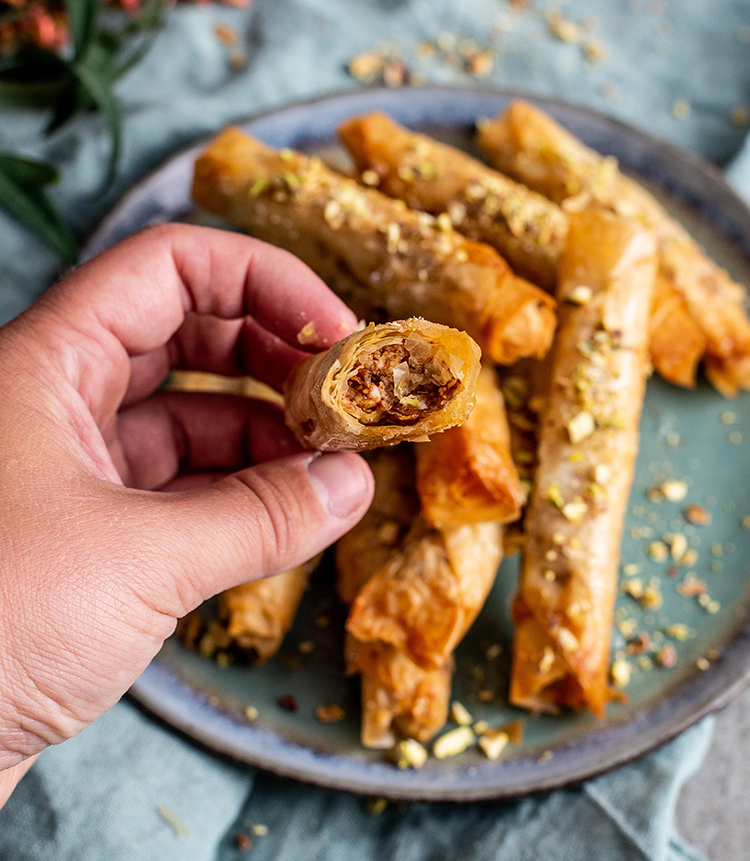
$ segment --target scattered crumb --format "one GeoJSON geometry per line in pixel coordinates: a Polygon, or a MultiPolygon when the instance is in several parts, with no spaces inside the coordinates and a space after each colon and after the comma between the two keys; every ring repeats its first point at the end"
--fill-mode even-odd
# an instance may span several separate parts
{"type": "Polygon", "coordinates": [[[171,810],[167,805],[158,805],[156,808],[157,812],[168,825],[180,836],[189,836],[190,832],[186,827],[171,810]]]}
{"type": "Polygon", "coordinates": [[[366,800],[364,804],[364,809],[366,813],[372,816],[379,816],[387,809],[388,805],[387,799],[380,797],[382,798],[371,798],[366,800]]]}
{"type": "Polygon", "coordinates": [[[287,694],[279,697],[277,701],[278,705],[283,709],[290,712],[296,712],[298,709],[298,701],[293,695],[287,694]]]}
{"type": "Polygon", "coordinates": [[[253,706],[247,706],[244,711],[244,714],[247,720],[252,721],[256,720],[259,715],[258,709],[253,706]]]}
{"type": "Polygon", "coordinates": [[[689,103],[683,100],[679,100],[674,102],[672,109],[673,116],[677,119],[681,120],[686,119],[690,116],[691,110],[689,103]]]}
{"type": "Polygon", "coordinates": [[[319,722],[326,724],[340,722],[347,716],[345,712],[338,704],[329,704],[327,705],[318,706],[315,710],[315,715],[319,722]]]}
{"type": "Polygon", "coordinates": [[[747,125],[750,118],[750,113],[746,107],[742,106],[738,106],[731,110],[729,114],[729,119],[732,124],[736,126],[743,126],[747,125]]]}
{"type": "Polygon", "coordinates": [[[691,503],[685,508],[684,513],[685,518],[691,523],[698,525],[709,525],[712,519],[711,514],[707,509],[695,503],[691,503]]]}

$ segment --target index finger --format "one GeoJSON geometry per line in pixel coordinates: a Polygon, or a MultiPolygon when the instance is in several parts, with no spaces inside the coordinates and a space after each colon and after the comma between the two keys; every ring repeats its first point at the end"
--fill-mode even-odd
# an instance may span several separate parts
{"type": "Polygon", "coordinates": [[[69,312],[81,320],[93,316],[121,342],[131,356],[147,352],[165,343],[178,329],[188,311],[230,319],[251,316],[265,329],[297,348],[326,348],[354,330],[357,318],[306,265],[287,252],[241,234],[190,225],[170,224],[146,229],[121,242],[76,269],[54,289],[63,295],[69,312]]]}

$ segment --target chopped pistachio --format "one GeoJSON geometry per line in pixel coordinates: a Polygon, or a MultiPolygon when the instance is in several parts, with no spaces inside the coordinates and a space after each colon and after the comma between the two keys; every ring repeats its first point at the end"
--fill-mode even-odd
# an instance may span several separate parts
{"type": "Polygon", "coordinates": [[[553,649],[547,645],[543,652],[542,658],[540,659],[538,669],[543,674],[547,673],[554,663],[555,655],[553,649]]]}
{"type": "Polygon", "coordinates": [[[684,641],[688,639],[690,635],[690,630],[686,624],[682,623],[675,623],[668,626],[666,630],[667,635],[679,641],[684,641]]]}
{"type": "Polygon", "coordinates": [[[247,720],[252,721],[256,720],[259,715],[258,709],[253,706],[247,706],[244,711],[244,714],[247,720]]]}
{"type": "Polygon", "coordinates": [[[557,628],[557,639],[564,651],[569,652],[576,651],[579,647],[579,641],[575,634],[570,629],[563,627],[557,628]]]}
{"type": "Polygon", "coordinates": [[[687,496],[688,488],[686,481],[670,480],[664,482],[661,486],[661,492],[667,500],[674,502],[683,500],[687,496]]]}
{"type": "Polygon", "coordinates": [[[654,610],[659,609],[662,605],[663,601],[663,597],[660,590],[657,585],[649,584],[644,591],[643,597],[641,600],[642,606],[647,609],[654,610]]]}
{"type": "Polygon", "coordinates": [[[377,798],[371,798],[367,799],[364,805],[365,812],[372,816],[379,816],[387,809],[388,805],[387,799],[381,797],[377,798]]]}
{"type": "Polygon", "coordinates": [[[373,187],[379,185],[380,177],[376,170],[369,169],[364,171],[361,175],[361,180],[363,184],[373,187]]]}
{"type": "Polygon", "coordinates": [[[450,215],[446,212],[438,214],[437,218],[436,223],[439,230],[446,233],[451,231],[453,226],[450,215]]]}
{"type": "Polygon", "coordinates": [[[573,444],[577,444],[591,435],[595,431],[596,427],[594,416],[589,412],[584,410],[580,412],[567,423],[567,428],[570,439],[573,444]]]}
{"type": "Polygon", "coordinates": [[[672,558],[675,562],[680,562],[684,557],[688,549],[687,537],[682,533],[676,533],[669,536],[665,536],[665,540],[668,540],[669,547],[672,558]]]}
{"type": "Polygon", "coordinates": [[[640,572],[640,566],[635,563],[629,563],[623,566],[623,573],[627,576],[634,576],[640,572]]]}
{"type": "Polygon", "coordinates": [[[458,701],[453,701],[451,705],[451,720],[456,723],[462,726],[470,725],[473,721],[473,718],[463,704],[458,701]]]}
{"type": "Polygon", "coordinates": [[[656,562],[665,562],[669,557],[669,550],[666,544],[661,541],[655,541],[648,544],[647,553],[651,559],[656,562]]]}
{"type": "Polygon", "coordinates": [[[644,594],[644,588],[642,580],[639,578],[634,578],[625,582],[621,586],[621,590],[635,599],[640,600],[644,594]]]}
{"type": "Polygon", "coordinates": [[[697,551],[693,548],[689,548],[683,555],[681,560],[681,564],[687,567],[695,565],[698,559],[698,555],[697,551]]]}
{"type": "Polygon", "coordinates": [[[485,732],[489,729],[489,724],[484,720],[479,720],[474,723],[472,728],[476,735],[480,735],[485,732]]]}
{"type": "Polygon", "coordinates": [[[546,493],[546,499],[552,503],[557,507],[562,509],[565,503],[558,483],[553,481],[548,487],[546,493]]]}
{"type": "Polygon", "coordinates": [[[586,285],[577,285],[571,289],[571,290],[565,297],[566,300],[577,305],[585,305],[590,301],[593,295],[592,288],[586,285]]]}
{"type": "Polygon", "coordinates": [[[499,730],[495,731],[489,730],[481,735],[478,742],[479,746],[485,754],[489,760],[497,760],[510,741],[507,732],[499,730]]]}
{"type": "Polygon", "coordinates": [[[554,570],[550,569],[546,569],[543,573],[544,579],[549,582],[554,582],[556,579],[556,574],[554,570]]]}
{"type": "Polygon", "coordinates": [[[707,658],[701,657],[696,660],[696,667],[702,671],[707,671],[710,667],[710,663],[707,658]]]}
{"type": "Polygon", "coordinates": [[[588,510],[588,505],[582,500],[577,501],[572,501],[563,505],[561,510],[564,517],[572,523],[579,523],[586,514],[588,510]]]}
{"type": "Polygon", "coordinates": [[[264,824],[255,823],[251,827],[252,833],[256,836],[266,836],[268,833],[268,827],[264,824]]]}
{"type": "Polygon", "coordinates": [[[603,485],[607,483],[611,475],[611,468],[606,463],[598,463],[594,469],[594,480],[601,485],[603,485]]]}
{"type": "Polygon", "coordinates": [[[424,765],[428,757],[428,753],[424,746],[414,739],[406,739],[398,742],[396,750],[397,752],[397,764],[398,768],[403,769],[411,768],[418,769],[424,765]]]}
{"type": "Polygon", "coordinates": [[[611,668],[611,676],[613,683],[620,688],[626,688],[631,679],[632,669],[632,665],[626,660],[620,659],[614,661],[611,668]]]}
{"type": "Polygon", "coordinates": [[[454,756],[460,754],[475,742],[475,736],[470,726],[459,726],[458,728],[449,731],[445,733],[436,740],[433,745],[433,755],[438,759],[442,759],[454,756]]]}

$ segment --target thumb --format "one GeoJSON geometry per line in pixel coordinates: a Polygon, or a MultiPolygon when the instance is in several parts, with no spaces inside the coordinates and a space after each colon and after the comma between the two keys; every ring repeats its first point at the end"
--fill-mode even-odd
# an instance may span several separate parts
{"type": "Polygon", "coordinates": [[[374,486],[373,476],[364,459],[353,453],[305,453],[268,462],[249,468],[209,485],[182,493],[160,495],[160,502],[166,506],[169,523],[161,531],[161,547],[167,553],[160,568],[165,579],[161,590],[165,604],[159,609],[174,616],[183,615],[208,598],[232,586],[271,575],[303,563],[325,549],[357,523],[371,503],[374,486]]]}

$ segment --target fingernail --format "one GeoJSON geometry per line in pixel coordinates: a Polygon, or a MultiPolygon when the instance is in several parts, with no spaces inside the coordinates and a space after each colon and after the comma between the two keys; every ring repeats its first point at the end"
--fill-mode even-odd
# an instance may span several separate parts
{"type": "Polygon", "coordinates": [[[369,483],[361,460],[357,455],[346,453],[330,453],[315,458],[308,464],[308,472],[312,484],[324,508],[335,517],[344,519],[362,505],[369,492],[369,483]]]}

